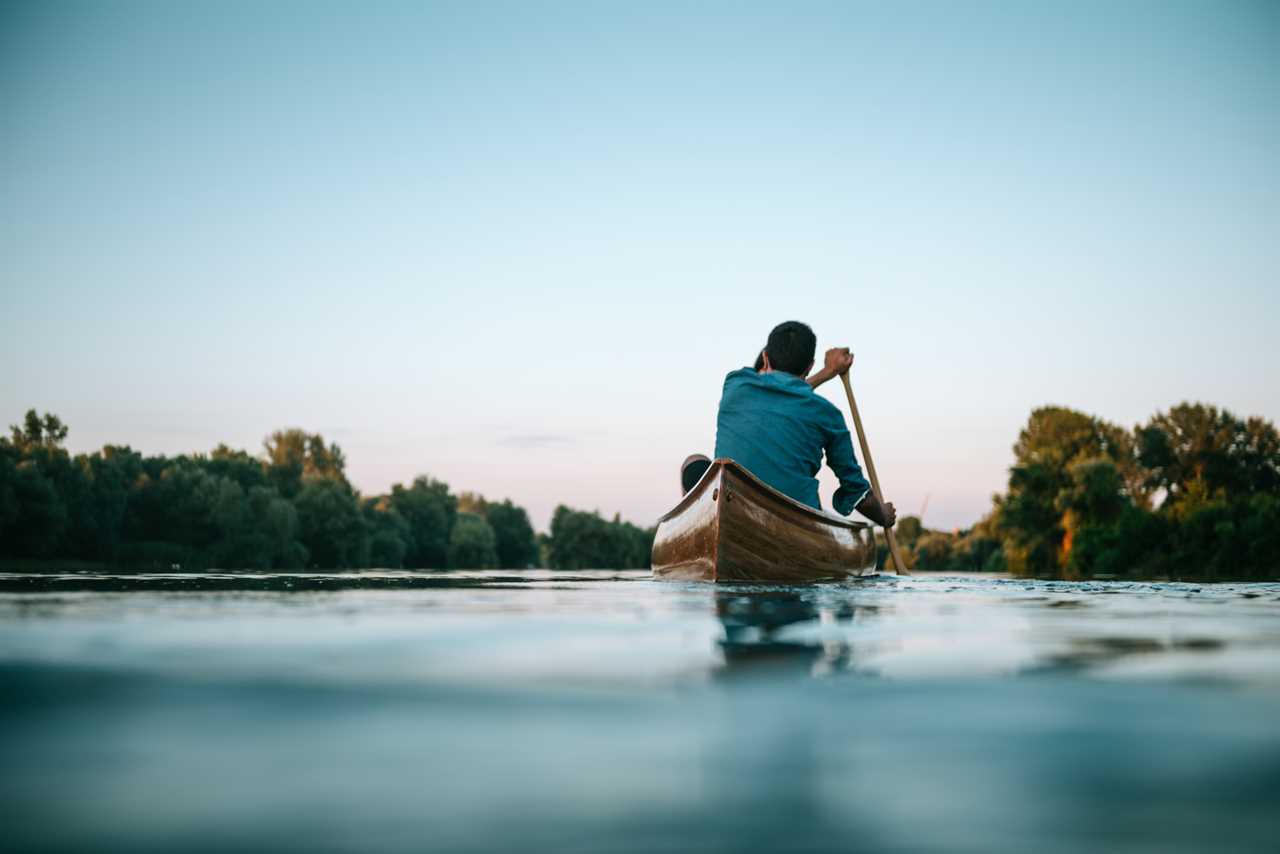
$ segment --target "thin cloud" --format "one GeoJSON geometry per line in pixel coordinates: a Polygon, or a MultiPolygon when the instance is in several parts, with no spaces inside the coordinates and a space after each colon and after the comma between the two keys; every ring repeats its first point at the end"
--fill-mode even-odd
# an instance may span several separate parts
{"type": "Polygon", "coordinates": [[[516,434],[501,438],[496,444],[503,446],[529,449],[573,445],[578,441],[570,436],[562,434],[516,434]]]}

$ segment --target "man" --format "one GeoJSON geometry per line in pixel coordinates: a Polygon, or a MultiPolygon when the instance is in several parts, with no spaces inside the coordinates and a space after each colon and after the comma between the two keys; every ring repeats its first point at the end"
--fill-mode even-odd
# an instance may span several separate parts
{"type": "MultiPolygon", "coordinates": [[[[718,412],[715,456],[734,459],[771,487],[815,509],[821,509],[816,476],[825,453],[827,463],[841,482],[832,500],[834,510],[845,516],[855,509],[879,525],[891,527],[897,519],[893,503],[881,503],[872,492],[854,455],[850,434],[840,410],[813,391],[817,386],[849,370],[854,359],[846,347],[826,351],[823,368],[806,378],[814,363],[816,339],[808,325],[790,320],[774,328],[754,368],[743,368],[726,375],[718,412]]],[[[711,462],[703,455],[688,458],[682,467],[682,485],[686,493],[696,483],[711,462]]]]}

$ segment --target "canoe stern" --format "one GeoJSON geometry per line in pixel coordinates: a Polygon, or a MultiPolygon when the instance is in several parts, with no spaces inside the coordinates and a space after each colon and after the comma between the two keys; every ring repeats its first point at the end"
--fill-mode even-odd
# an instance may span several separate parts
{"type": "Polygon", "coordinates": [[[655,578],[667,580],[796,583],[841,579],[874,573],[876,561],[875,539],[870,525],[825,515],[768,487],[732,460],[716,460],[695,487],[658,524],[652,554],[652,567],[655,578]]]}

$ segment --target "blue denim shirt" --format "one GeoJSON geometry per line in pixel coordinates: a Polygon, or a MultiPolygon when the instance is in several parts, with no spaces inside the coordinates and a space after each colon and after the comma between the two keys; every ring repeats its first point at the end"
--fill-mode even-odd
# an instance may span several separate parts
{"type": "Polygon", "coordinates": [[[827,462],[841,482],[833,497],[834,510],[847,516],[871,490],[854,455],[850,434],[841,411],[823,397],[816,394],[803,378],[784,372],[758,373],[748,367],[727,374],[718,411],[715,456],[733,459],[769,485],[788,496],[814,508],[821,509],[816,478],[825,451],[827,462]]]}

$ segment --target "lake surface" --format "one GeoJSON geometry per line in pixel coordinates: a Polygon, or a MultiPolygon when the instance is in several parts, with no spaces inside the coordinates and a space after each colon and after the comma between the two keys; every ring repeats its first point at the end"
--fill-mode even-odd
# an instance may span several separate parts
{"type": "Polygon", "coordinates": [[[970,577],[881,578],[804,588],[720,587],[653,582],[646,573],[528,571],[285,575],[0,575],[0,817],[8,850],[83,851],[828,851],[1274,851],[1280,823],[1280,584],[1221,585],[1036,582],[970,577]]]}

